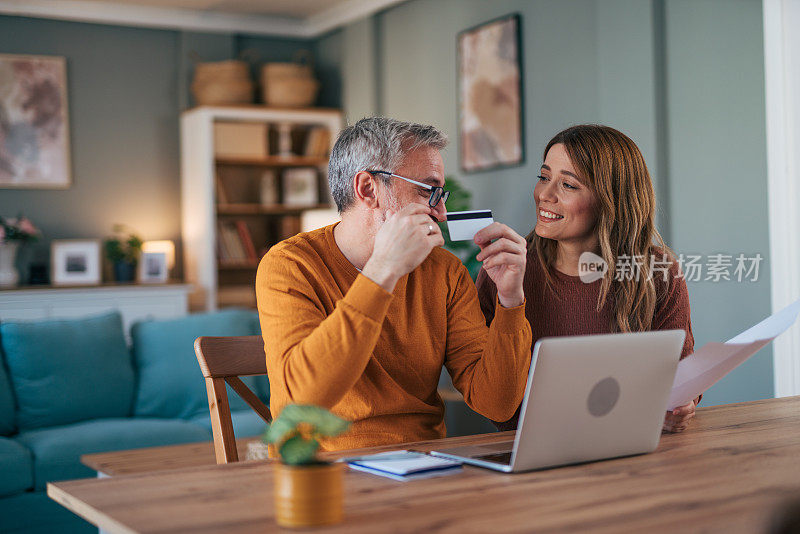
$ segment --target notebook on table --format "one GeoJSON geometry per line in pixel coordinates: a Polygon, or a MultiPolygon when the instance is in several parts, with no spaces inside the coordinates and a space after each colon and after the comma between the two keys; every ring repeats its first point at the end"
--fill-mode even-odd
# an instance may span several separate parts
{"type": "Polygon", "coordinates": [[[346,458],[342,459],[352,469],[402,481],[426,478],[456,473],[461,470],[461,462],[450,459],[434,457],[420,452],[403,450],[399,451],[392,451],[353,458],[346,458]]]}

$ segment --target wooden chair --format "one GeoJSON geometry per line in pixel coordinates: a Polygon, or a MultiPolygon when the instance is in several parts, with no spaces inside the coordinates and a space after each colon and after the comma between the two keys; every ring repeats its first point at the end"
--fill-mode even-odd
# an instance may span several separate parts
{"type": "Polygon", "coordinates": [[[238,376],[261,375],[267,374],[263,338],[259,336],[233,336],[229,337],[198,337],[194,343],[195,353],[206,383],[216,459],[219,464],[239,461],[226,388],[226,382],[267,423],[273,421],[270,410],[244,383],[238,376]]]}

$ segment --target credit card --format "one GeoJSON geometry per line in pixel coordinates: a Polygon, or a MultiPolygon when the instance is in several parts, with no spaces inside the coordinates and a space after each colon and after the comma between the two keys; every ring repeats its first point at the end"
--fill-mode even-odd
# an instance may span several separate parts
{"type": "Polygon", "coordinates": [[[447,223],[450,239],[454,241],[472,240],[478,231],[488,226],[494,222],[491,210],[472,210],[474,211],[447,212],[447,223]]]}

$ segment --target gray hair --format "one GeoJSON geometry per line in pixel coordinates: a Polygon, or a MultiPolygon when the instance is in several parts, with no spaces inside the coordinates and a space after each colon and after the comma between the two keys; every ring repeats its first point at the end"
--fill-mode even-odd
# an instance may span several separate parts
{"type": "MultiPolygon", "coordinates": [[[[379,170],[393,172],[402,162],[408,153],[419,147],[429,147],[439,150],[443,149],[448,143],[447,135],[433,126],[407,122],[384,117],[373,117],[362,119],[341,131],[332,150],[329,162],[328,179],[332,196],[341,214],[351,207],[355,200],[353,189],[353,179],[358,172],[366,170],[379,170]]],[[[389,176],[377,175],[386,186],[389,182],[389,176]]]]}

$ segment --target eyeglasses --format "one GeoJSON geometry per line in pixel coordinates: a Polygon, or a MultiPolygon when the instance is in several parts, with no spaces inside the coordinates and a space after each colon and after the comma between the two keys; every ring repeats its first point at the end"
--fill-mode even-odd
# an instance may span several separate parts
{"type": "Polygon", "coordinates": [[[408,182],[421,187],[432,192],[428,201],[429,206],[432,208],[436,207],[440,200],[445,204],[451,192],[443,189],[443,187],[435,186],[417,181],[386,171],[380,171],[366,170],[371,174],[381,174],[401,179],[408,182]]]}

